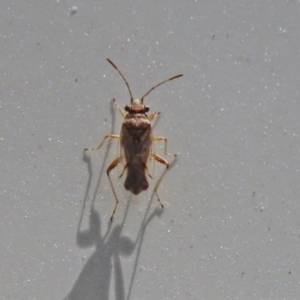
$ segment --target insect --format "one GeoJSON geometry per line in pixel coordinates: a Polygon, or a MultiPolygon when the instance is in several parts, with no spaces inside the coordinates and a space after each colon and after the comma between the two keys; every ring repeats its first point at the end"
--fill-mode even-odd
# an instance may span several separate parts
{"type": "Polygon", "coordinates": [[[149,110],[148,106],[144,105],[144,98],[152,91],[159,86],[167,82],[183,76],[183,74],[179,74],[161,82],[153,87],[140,99],[134,99],[131,90],[127,81],[115,64],[110,59],[106,59],[118,72],[124,81],[130,94],[130,104],[125,106],[125,111],[113,100],[121,114],[123,122],[120,135],[111,134],[106,135],[97,148],[85,148],[84,151],[91,150],[99,150],[102,146],[106,139],[118,140],[120,144],[120,152],[118,156],[109,166],[106,171],[112,190],[115,200],[115,205],[111,217],[111,221],[113,220],[119,201],[111,178],[110,173],[119,163],[123,163],[123,169],[119,177],[120,179],[127,170],[127,173],[124,185],[125,189],[136,195],[143,191],[147,190],[149,184],[146,175],[152,178],[147,167],[148,162],[152,159],[164,165],[165,169],[161,176],[158,180],[154,188],[154,192],[161,207],[164,207],[159,197],[157,190],[166,172],[169,167],[169,163],[162,157],[154,153],[153,142],[164,142],[164,151],[165,155],[169,155],[175,158],[177,154],[169,154],[167,151],[167,139],[164,137],[154,137],[152,131],[151,122],[157,118],[160,112],[155,112],[148,115],[146,114],[149,110]]]}

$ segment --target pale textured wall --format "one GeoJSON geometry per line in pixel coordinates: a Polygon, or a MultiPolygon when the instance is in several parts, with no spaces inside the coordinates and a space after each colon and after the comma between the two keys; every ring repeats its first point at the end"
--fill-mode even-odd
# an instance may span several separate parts
{"type": "MultiPolygon", "coordinates": [[[[0,211],[1,299],[50,299],[90,300],[102,299],[298,299],[300,288],[299,246],[300,222],[299,187],[300,171],[299,150],[300,108],[299,93],[300,1],[94,1],[11,1],[3,0],[0,4],[0,129],[1,178],[0,183],[1,207],[0,211]],[[153,180],[148,191],[132,198],[119,183],[116,187],[120,202],[113,225],[109,227],[109,218],[115,202],[104,170],[117,154],[116,142],[112,142],[98,153],[83,158],[83,148],[97,145],[106,134],[119,132],[121,121],[118,111],[112,110],[111,99],[115,98],[122,108],[129,102],[129,95],[119,75],[105,60],[111,58],[127,78],[135,96],[140,97],[155,83],[182,72],[184,77],[160,87],[144,99],[153,111],[161,111],[161,116],[155,126],[155,134],[168,137],[169,151],[178,154],[178,159],[166,176],[159,191],[166,210],[162,213],[157,209],[156,198],[152,198],[153,180]]],[[[158,145],[155,150],[161,154],[164,150],[158,145]]],[[[161,171],[160,166],[155,166],[156,175],[161,171]]],[[[112,177],[116,181],[118,171],[112,177]]]]}

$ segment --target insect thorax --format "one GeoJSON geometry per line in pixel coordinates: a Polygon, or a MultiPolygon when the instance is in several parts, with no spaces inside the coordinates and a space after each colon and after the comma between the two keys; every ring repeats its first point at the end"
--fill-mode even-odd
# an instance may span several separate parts
{"type": "Polygon", "coordinates": [[[148,118],[145,114],[127,114],[126,118],[123,124],[124,127],[126,127],[128,134],[131,135],[136,136],[137,134],[142,135],[146,132],[152,131],[151,130],[151,124],[148,118]]]}
{"type": "Polygon", "coordinates": [[[145,114],[128,114],[122,126],[121,135],[121,144],[123,148],[125,153],[126,159],[128,162],[129,157],[133,157],[136,155],[143,156],[143,160],[147,160],[152,140],[152,131],[150,122],[145,114]]]}

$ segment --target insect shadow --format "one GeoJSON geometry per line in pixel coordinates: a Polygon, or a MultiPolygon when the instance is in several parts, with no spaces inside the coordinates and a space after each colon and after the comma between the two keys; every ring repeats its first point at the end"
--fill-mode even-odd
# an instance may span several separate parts
{"type": "Polygon", "coordinates": [[[120,135],[112,134],[106,135],[100,144],[95,148],[85,148],[84,151],[93,150],[99,150],[107,139],[115,140],[119,142],[119,155],[109,166],[106,172],[108,177],[115,200],[115,205],[111,217],[112,221],[119,202],[110,173],[117,165],[122,164],[123,168],[119,178],[126,172],[126,177],[124,185],[125,189],[136,195],[143,191],[147,190],[149,185],[146,176],[153,178],[148,169],[148,165],[151,160],[156,161],[165,166],[165,170],[157,181],[154,188],[154,192],[161,208],[164,208],[157,191],[164,176],[169,166],[169,162],[161,156],[156,154],[154,150],[154,142],[164,142],[164,154],[176,158],[176,154],[170,154],[167,150],[167,138],[159,136],[154,136],[152,130],[152,123],[158,116],[160,112],[154,112],[148,115],[149,107],[144,104],[144,98],[152,91],[163,84],[183,76],[182,74],[176,75],[165,80],[155,85],[149,90],[139,99],[134,99],[131,90],[127,81],[116,65],[109,59],[106,60],[115,68],[126,84],[130,97],[130,104],[126,105],[124,111],[117,103],[116,105],[123,119],[120,135]]]}
{"type": "MultiPolygon", "coordinates": [[[[126,298],[126,300],[130,300],[134,282],[135,277],[138,264],[140,255],[141,253],[143,243],[146,230],[147,227],[154,217],[155,216],[161,216],[161,215],[163,211],[157,208],[148,216],[152,202],[153,202],[155,191],[153,190],[151,197],[151,199],[148,204],[147,208],[145,212],[141,227],[140,228],[136,241],[137,245],[136,244],[137,249],[133,268],[129,286],[128,291],[126,298]]],[[[174,160],[170,165],[170,168],[172,168],[175,162],[174,160]]]]}
{"type": "Polygon", "coordinates": [[[95,247],[95,251],[87,261],[84,267],[80,273],[71,291],[63,300],[107,300],[111,298],[110,293],[111,279],[114,278],[114,292],[116,300],[125,300],[125,287],[121,261],[120,256],[127,256],[131,255],[138,245],[139,250],[136,256],[136,262],[132,274],[132,278],[130,286],[130,293],[132,288],[134,276],[143,239],[146,228],[155,216],[160,216],[161,210],[156,209],[148,216],[151,201],[150,201],[140,229],[134,241],[127,237],[122,235],[124,225],[128,212],[130,199],[127,204],[125,213],[122,222],[111,229],[112,223],[110,222],[106,231],[102,236],[101,231],[101,219],[92,202],[89,218],[89,226],[87,230],[81,231],[79,225],[77,233],[77,245],[82,248],[95,247]],[[114,267],[114,273],[112,271],[114,267]]]}

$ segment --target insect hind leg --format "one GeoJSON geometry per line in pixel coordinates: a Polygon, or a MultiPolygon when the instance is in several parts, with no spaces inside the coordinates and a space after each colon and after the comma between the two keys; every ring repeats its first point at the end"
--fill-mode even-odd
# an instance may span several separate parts
{"type": "Polygon", "coordinates": [[[154,192],[161,207],[164,208],[164,206],[160,199],[160,198],[157,191],[160,184],[167,171],[169,167],[169,164],[165,159],[158,155],[154,154],[152,154],[152,157],[158,162],[162,164],[166,167],[159,179],[158,179],[154,189],[154,192]]]}
{"type": "Polygon", "coordinates": [[[119,156],[111,163],[106,172],[111,186],[112,191],[115,198],[115,205],[110,219],[112,223],[119,201],[114,187],[112,180],[110,176],[110,172],[122,161],[123,157],[121,156],[119,156]]]}

